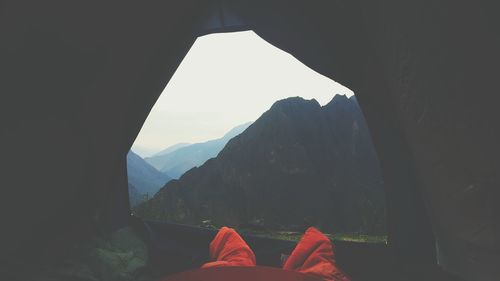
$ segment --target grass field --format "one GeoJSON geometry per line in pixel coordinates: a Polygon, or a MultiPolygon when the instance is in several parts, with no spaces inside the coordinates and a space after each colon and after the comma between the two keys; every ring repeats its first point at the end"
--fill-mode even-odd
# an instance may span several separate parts
{"type": "MultiPolygon", "coordinates": [[[[292,241],[299,241],[304,233],[302,232],[293,231],[271,230],[267,229],[265,230],[261,230],[242,228],[234,227],[238,232],[242,234],[250,234],[258,236],[271,238],[292,241]]],[[[333,241],[343,241],[359,243],[380,243],[387,244],[387,235],[371,235],[352,233],[342,233],[330,234],[326,233],[324,234],[333,241]]],[[[215,229],[219,229],[219,227],[210,223],[206,223],[210,221],[206,221],[201,224],[197,225],[205,228],[215,229]]]]}
{"type": "MultiPolygon", "coordinates": [[[[324,234],[329,237],[333,241],[344,241],[362,243],[382,243],[387,244],[387,235],[375,235],[353,234],[328,234],[324,234]]],[[[240,231],[243,233],[250,233],[255,235],[260,236],[279,239],[293,241],[299,241],[303,234],[304,233],[294,232],[281,231],[271,232],[250,232],[240,231]]]]}

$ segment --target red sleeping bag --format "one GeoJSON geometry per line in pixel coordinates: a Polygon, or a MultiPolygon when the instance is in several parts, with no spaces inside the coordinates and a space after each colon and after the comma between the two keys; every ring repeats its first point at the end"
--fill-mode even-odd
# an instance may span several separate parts
{"type": "MultiPolygon", "coordinates": [[[[350,281],[336,266],[334,256],[334,248],[329,238],[315,228],[310,227],[306,232],[292,253],[283,265],[283,269],[310,275],[314,275],[325,281],[350,281]]],[[[254,253],[246,243],[233,228],[222,227],[209,246],[211,262],[204,264],[202,268],[242,266],[247,267],[256,266],[256,261],[254,253]]]]}

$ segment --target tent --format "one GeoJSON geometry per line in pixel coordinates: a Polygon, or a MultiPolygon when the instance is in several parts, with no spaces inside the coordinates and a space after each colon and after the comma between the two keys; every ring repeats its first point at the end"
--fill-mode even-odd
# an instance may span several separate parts
{"type": "MultiPolygon", "coordinates": [[[[126,155],[154,103],[198,35],[250,29],[272,44],[288,52],[313,69],[347,86],[355,92],[366,118],[381,163],[386,189],[389,244],[381,248],[359,245],[340,245],[340,261],[354,279],[364,280],[408,280],[496,280],[500,275],[500,205],[496,203],[500,196],[500,133],[496,74],[499,63],[499,22],[494,4],[486,1],[368,1],[230,0],[61,1],[3,0],[0,4],[0,120],[2,236],[0,273],[10,277],[21,271],[33,271],[49,260],[57,260],[74,243],[97,233],[104,235],[131,223],[127,192],[126,155]]],[[[162,237],[163,241],[153,240],[159,250],[164,242],[179,246],[183,238],[202,244],[212,235],[196,229],[142,222],[151,237],[162,237]]],[[[256,239],[254,247],[266,249],[269,242],[256,239]]]]}

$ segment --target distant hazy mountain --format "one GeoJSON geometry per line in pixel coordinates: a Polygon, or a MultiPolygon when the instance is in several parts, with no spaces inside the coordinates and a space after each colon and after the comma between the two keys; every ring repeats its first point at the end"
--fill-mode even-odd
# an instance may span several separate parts
{"type": "Polygon", "coordinates": [[[145,198],[143,194],[139,193],[135,187],[132,184],[128,183],[128,189],[130,205],[133,207],[142,202],[145,201],[145,198]]]}
{"type": "Polygon", "coordinates": [[[198,224],[205,220],[210,220],[217,225],[241,226],[257,220],[270,229],[292,229],[307,222],[331,232],[385,233],[385,207],[382,178],[378,162],[368,129],[356,99],[337,95],[330,103],[322,107],[317,101],[292,98],[278,101],[243,133],[231,139],[217,157],[209,160],[201,167],[190,170],[178,180],[172,180],[150,200],[138,206],[136,213],[143,217],[183,223],[198,224]]]}
{"type": "Polygon", "coordinates": [[[167,149],[162,150],[159,152],[151,156],[154,157],[164,155],[172,152],[181,148],[185,147],[192,144],[188,143],[179,143],[174,145],[173,145],[166,148],[167,149]]]}
{"type": "Polygon", "coordinates": [[[130,198],[131,204],[137,202],[137,198],[141,198],[147,194],[151,197],[163,186],[168,182],[171,178],[165,174],[160,172],[146,162],[138,155],[131,150],[127,155],[127,168],[129,187],[129,192],[130,198]]]}
{"type": "Polygon", "coordinates": [[[237,126],[224,135],[222,138],[201,143],[192,144],[176,149],[166,148],[171,152],[164,153],[160,153],[152,157],[145,158],[146,163],[147,162],[160,171],[175,179],[177,179],[183,174],[190,169],[201,165],[210,158],[216,157],[219,152],[220,152],[230,139],[236,136],[245,130],[252,123],[250,122],[237,126]]]}
{"type": "Polygon", "coordinates": [[[138,155],[142,158],[153,156],[158,150],[153,149],[146,147],[138,145],[133,145],[131,149],[132,150],[138,155]]]}

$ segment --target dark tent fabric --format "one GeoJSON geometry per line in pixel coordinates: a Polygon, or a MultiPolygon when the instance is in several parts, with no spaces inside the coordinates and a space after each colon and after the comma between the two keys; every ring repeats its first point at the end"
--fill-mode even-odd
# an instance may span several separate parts
{"type": "Polygon", "coordinates": [[[0,272],[8,275],[20,268],[30,268],[62,255],[74,242],[99,232],[105,233],[128,224],[129,216],[125,157],[154,103],[197,36],[205,33],[251,29],[269,42],[293,55],[313,69],[351,88],[356,94],[370,128],[381,163],[386,187],[390,250],[407,276],[422,277],[425,271],[436,264],[464,280],[495,280],[500,274],[500,205],[496,202],[500,197],[500,134],[496,74],[499,63],[499,21],[492,3],[485,1],[322,1],[197,1],[193,0],[161,1],[23,1],[5,0],[0,3],[0,101],[2,197],[2,228],[0,272]]]}

